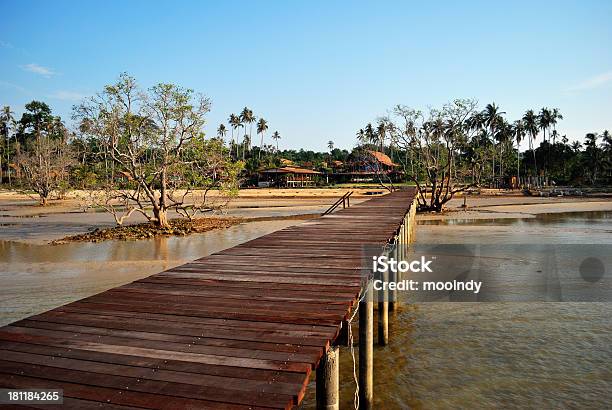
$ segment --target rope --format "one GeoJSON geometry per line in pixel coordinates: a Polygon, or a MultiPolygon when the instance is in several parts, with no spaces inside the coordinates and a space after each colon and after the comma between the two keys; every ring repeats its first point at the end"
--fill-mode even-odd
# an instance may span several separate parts
{"type": "MultiPolygon", "coordinates": [[[[353,311],[351,316],[348,320],[348,335],[353,367],[353,378],[356,386],[354,396],[354,406],[355,410],[359,410],[359,382],[357,374],[356,365],[355,351],[354,346],[354,340],[352,330],[352,324],[354,319],[358,312],[358,308],[360,303],[364,300],[370,288],[369,281],[357,302],[357,308],[353,311]]],[[[383,254],[388,252],[389,248],[393,249],[397,245],[395,239],[393,244],[389,243],[386,243],[383,248],[383,254]]]]}
{"type": "Polygon", "coordinates": [[[353,376],[356,388],[354,395],[354,406],[355,410],[358,410],[359,406],[359,383],[356,368],[356,361],[355,356],[354,341],[352,331],[352,323],[359,310],[358,307],[360,303],[364,300],[368,291],[369,287],[367,285],[365,290],[362,294],[358,301],[357,306],[352,315],[348,321],[348,334],[351,354],[353,366],[353,376]]]}

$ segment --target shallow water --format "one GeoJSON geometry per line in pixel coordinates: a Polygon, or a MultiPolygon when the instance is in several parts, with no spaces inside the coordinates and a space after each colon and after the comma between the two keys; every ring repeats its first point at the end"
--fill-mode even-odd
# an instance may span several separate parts
{"type": "MultiPolygon", "coordinates": [[[[612,302],[523,302],[491,302],[469,303],[434,302],[406,305],[390,319],[390,345],[385,347],[375,346],[374,367],[375,409],[535,408],[540,409],[578,408],[609,409],[612,395],[612,302]]],[[[586,212],[576,213],[541,215],[530,219],[465,220],[448,222],[428,221],[417,228],[417,242],[421,244],[471,243],[476,244],[612,244],[612,212],[586,212]]],[[[341,409],[353,408],[354,385],[350,349],[340,348],[341,409]]],[[[514,279],[509,263],[498,263],[493,273],[511,283],[514,279]]],[[[309,410],[315,408],[315,384],[311,382],[302,407],[309,410]]],[[[610,266],[606,266],[605,280],[610,283],[610,266]]]]}
{"type": "Polygon", "coordinates": [[[239,244],[279,229],[302,222],[298,220],[275,220],[262,222],[252,222],[233,226],[227,229],[218,230],[182,237],[161,237],[148,240],[128,241],[108,241],[97,243],[70,243],[59,245],[34,245],[0,240],[0,326],[20,319],[109,289],[239,244]]]}

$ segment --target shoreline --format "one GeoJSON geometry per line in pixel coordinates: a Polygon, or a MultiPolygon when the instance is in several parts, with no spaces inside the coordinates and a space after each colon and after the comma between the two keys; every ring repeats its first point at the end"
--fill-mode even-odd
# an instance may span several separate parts
{"type": "Polygon", "coordinates": [[[454,219],[510,219],[533,218],[537,217],[538,215],[589,212],[612,211],[612,199],[603,200],[599,199],[595,200],[579,200],[536,203],[488,204],[477,205],[466,209],[458,208],[447,209],[443,213],[439,214],[428,213],[424,214],[417,214],[417,221],[453,220],[454,219]]]}
{"type": "MultiPolygon", "coordinates": [[[[0,191],[0,241],[40,245],[63,242],[81,236],[88,237],[93,232],[117,229],[112,216],[100,210],[84,210],[75,196],[78,192],[72,192],[67,199],[52,203],[46,207],[36,206],[32,199],[14,191],[0,191]]],[[[533,218],[540,214],[574,212],[612,211],[612,197],[545,197],[525,196],[515,192],[487,192],[481,195],[467,196],[467,209],[462,208],[464,197],[460,196],[448,202],[445,211],[439,214],[431,213],[418,214],[417,221],[499,219],[533,218]]],[[[197,218],[241,219],[243,222],[311,218],[320,215],[340,196],[348,190],[344,188],[307,189],[244,189],[222,213],[197,218]]],[[[356,188],[352,205],[376,197],[365,193],[377,191],[373,188],[356,188]]],[[[147,221],[142,217],[136,214],[123,225],[129,230],[147,221]]],[[[141,232],[142,236],[126,239],[131,240],[147,239],[151,237],[148,232],[141,232]]],[[[170,211],[168,219],[175,220],[180,216],[170,211]]],[[[121,235],[102,239],[122,239],[121,235]]],[[[179,236],[196,232],[177,232],[179,236]]]]}

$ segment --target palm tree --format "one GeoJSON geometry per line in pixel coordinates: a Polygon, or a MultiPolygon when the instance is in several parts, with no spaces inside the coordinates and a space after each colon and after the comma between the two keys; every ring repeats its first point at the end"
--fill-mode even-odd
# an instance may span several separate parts
{"type": "MultiPolygon", "coordinates": [[[[545,107],[541,109],[538,118],[539,127],[543,132],[543,141],[547,143],[546,136],[546,132],[552,124],[553,119],[552,118],[552,111],[545,107]]],[[[544,172],[547,176],[547,171],[548,165],[550,158],[550,145],[548,145],[547,150],[547,155],[545,156],[544,167],[544,172]]],[[[549,137],[550,140],[550,134],[549,137]]]]}
{"type": "MultiPolygon", "coordinates": [[[[6,146],[7,170],[9,186],[11,186],[10,157],[10,131],[16,124],[14,116],[14,112],[11,111],[10,106],[4,106],[0,114],[0,126],[4,134],[6,141],[6,146]]],[[[0,158],[0,184],[2,181],[2,158],[0,158]]]]}
{"type": "MultiPolygon", "coordinates": [[[[500,111],[499,107],[494,103],[487,104],[482,114],[484,124],[489,128],[491,139],[495,145],[495,137],[496,131],[500,126],[503,121],[502,114],[505,114],[505,112],[500,111]]],[[[495,147],[493,147],[493,166],[492,170],[493,174],[493,180],[495,183],[495,147]]],[[[501,160],[501,154],[500,156],[500,162],[501,160]]]]}
{"type": "Polygon", "coordinates": [[[526,135],[526,131],[522,120],[516,120],[514,123],[512,128],[516,143],[517,143],[517,183],[520,183],[520,143],[526,135]]]}
{"type": "Polygon", "coordinates": [[[231,128],[231,136],[230,155],[232,150],[232,149],[235,142],[234,132],[237,127],[237,125],[239,122],[239,118],[234,114],[230,114],[229,118],[228,119],[228,123],[231,128]]]}
{"type": "Polygon", "coordinates": [[[504,173],[504,164],[503,157],[504,149],[508,144],[508,142],[513,140],[514,132],[511,124],[510,124],[502,118],[500,124],[498,125],[497,132],[495,135],[495,140],[497,140],[499,144],[500,148],[499,167],[500,172],[499,173],[500,177],[503,177],[504,173]]]}
{"type": "Polygon", "coordinates": [[[257,133],[261,135],[261,140],[259,152],[259,159],[261,159],[261,153],[263,149],[264,143],[264,135],[268,128],[267,122],[264,118],[260,118],[257,124],[257,133]]]}
{"type": "Polygon", "coordinates": [[[240,157],[239,156],[239,150],[238,152],[239,144],[236,137],[235,141],[234,139],[234,131],[236,131],[237,133],[238,128],[243,127],[243,125],[241,121],[239,116],[234,114],[231,114],[229,118],[229,122],[232,128],[232,143],[236,142],[236,158],[240,157]]]}
{"type": "Polygon", "coordinates": [[[245,134],[243,138],[243,151],[242,156],[243,162],[245,159],[245,154],[249,148],[247,147],[249,147],[251,143],[251,139],[249,135],[247,134],[245,134]]]}
{"type": "Polygon", "coordinates": [[[358,141],[363,145],[365,145],[367,141],[366,135],[364,129],[359,129],[357,133],[356,133],[358,141]]]}
{"type": "Polygon", "coordinates": [[[548,128],[552,125],[552,113],[548,108],[544,107],[545,108],[542,108],[537,118],[538,118],[538,124],[539,128],[543,131],[543,141],[546,142],[546,132],[548,128]]]}
{"type": "Polygon", "coordinates": [[[524,115],[522,119],[525,131],[530,137],[529,140],[529,149],[533,151],[534,165],[534,171],[537,177],[537,169],[535,149],[533,148],[534,144],[533,143],[535,140],[539,131],[538,118],[534,112],[534,111],[530,109],[524,115]]]}
{"type": "Polygon", "coordinates": [[[588,171],[588,176],[590,180],[591,184],[593,184],[596,182],[598,174],[600,162],[600,153],[598,149],[597,143],[598,137],[599,137],[597,133],[587,133],[585,137],[585,141],[584,143],[585,149],[584,153],[586,158],[585,164],[588,171]]]}
{"type": "Polygon", "coordinates": [[[553,128],[553,131],[556,131],[556,124],[557,124],[559,120],[563,120],[563,116],[558,108],[554,108],[551,113],[550,120],[550,124],[553,128]]]}
{"type": "MultiPolygon", "coordinates": [[[[225,141],[224,140],[226,133],[227,135],[227,129],[226,127],[222,122],[217,129],[217,136],[223,141],[223,145],[225,141]]],[[[231,158],[231,144],[230,146],[230,150],[229,154],[231,158]]]]}
{"type": "Polygon", "coordinates": [[[272,136],[272,139],[276,141],[277,148],[277,152],[279,152],[279,145],[278,141],[281,137],[277,130],[275,131],[272,136]]]}
{"type": "Polygon", "coordinates": [[[223,140],[227,132],[227,130],[226,126],[222,123],[221,123],[218,128],[217,131],[217,135],[223,140]]]}
{"type": "MultiPolygon", "coordinates": [[[[240,118],[241,122],[245,124],[249,124],[249,135],[248,133],[249,139],[249,145],[251,140],[252,134],[252,124],[255,122],[256,118],[253,114],[253,111],[246,107],[245,106],[242,112],[241,111],[240,118]]],[[[250,149],[250,145],[248,148],[250,149]]]]}
{"type": "Polygon", "coordinates": [[[327,146],[330,151],[330,155],[331,155],[331,151],[333,151],[334,147],[334,142],[330,140],[329,140],[327,144],[327,146]]]}
{"type": "Polygon", "coordinates": [[[608,130],[604,130],[602,134],[602,138],[603,142],[602,146],[605,157],[605,161],[604,166],[607,171],[608,177],[611,176],[612,168],[612,136],[608,130]]]}
{"type": "Polygon", "coordinates": [[[365,133],[366,140],[371,144],[375,144],[377,141],[377,137],[373,127],[371,123],[368,123],[366,126],[364,131],[365,133]]]}
{"type": "Polygon", "coordinates": [[[384,152],[384,143],[386,136],[386,126],[384,122],[385,121],[379,121],[379,123],[376,130],[380,144],[381,152],[385,153],[384,152]]]}
{"type": "Polygon", "coordinates": [[[553,145],[556,144],[556,140],[558,136],[558,133],[556,129],[553,129],[550,134],[551,140],[552,138],[552,143],[553,145]]]}

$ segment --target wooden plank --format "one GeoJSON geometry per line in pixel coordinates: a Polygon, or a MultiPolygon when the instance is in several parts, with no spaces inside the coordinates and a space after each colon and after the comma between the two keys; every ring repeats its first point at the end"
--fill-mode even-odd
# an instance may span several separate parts
{"type": "MultiPolygon", "coordinates": [[[[293,395],[263,392],[246,392],[232,388],[235,384],[226,383],[226,387],[214,387],[164,381],[163,382],[135,377],[128,377],[117,374],[110,378],[105,374],[96,373],[91,371],[79,371],[35,364],[10,362],[0,359],[0,373],[19,375],[47,379],[59,382],[73,382],[78,380],[80,384],[99,387],[116,389],[125,392],[156,394],[168,396],[175,398],[196,399],[204,398],[208,401],[252,406],[259,405],[275,408],[283,407],[293,401],[293,395]]],[[[296,395],[301,386],[295,386],[296,395]]],[[[91,364],[93,367],[100,366],[91,364]]]]}
{"type": "MultiPolygon", "coordinates": [[[[28,388],[63,389],[65,397],[75,398],[103,403],[104,408],[108,405],[118,405],[161,410],[175,408],[189,409],[244,410],[256,407],[244,405],[238,405],[225,402],[223,403],[200,399],[189,399],[180,397],[140,392],[111,388],[100,387],[80,384],[67,381],[60,381],[43,378],[32,377],[8,373],[0,373],[0,380],[5,387],[20,389],[28,388]]],[[[267,407],[256,406],[261,410],[267,407]]]]}
{"type": "Polygon", "coordinates": [[[19,342],[0,341],[0,348],[9,351],[23,352],[60,358],[67,358],[104,363],[148,368],[153,371],[166,370],[193,374],[194,379],[204,375],[210,375],[222,377],[238,378],[246,380],[264,381],[268,383],[272,381],[291,384],[298,384],[304,380],[304,373],[285,371],[273,371],[261,369],[240,368],[229,366],[214,366],[191,362],[151,358],[131,355],[95,352],[74,348],[59,347],[19,342]]]}

